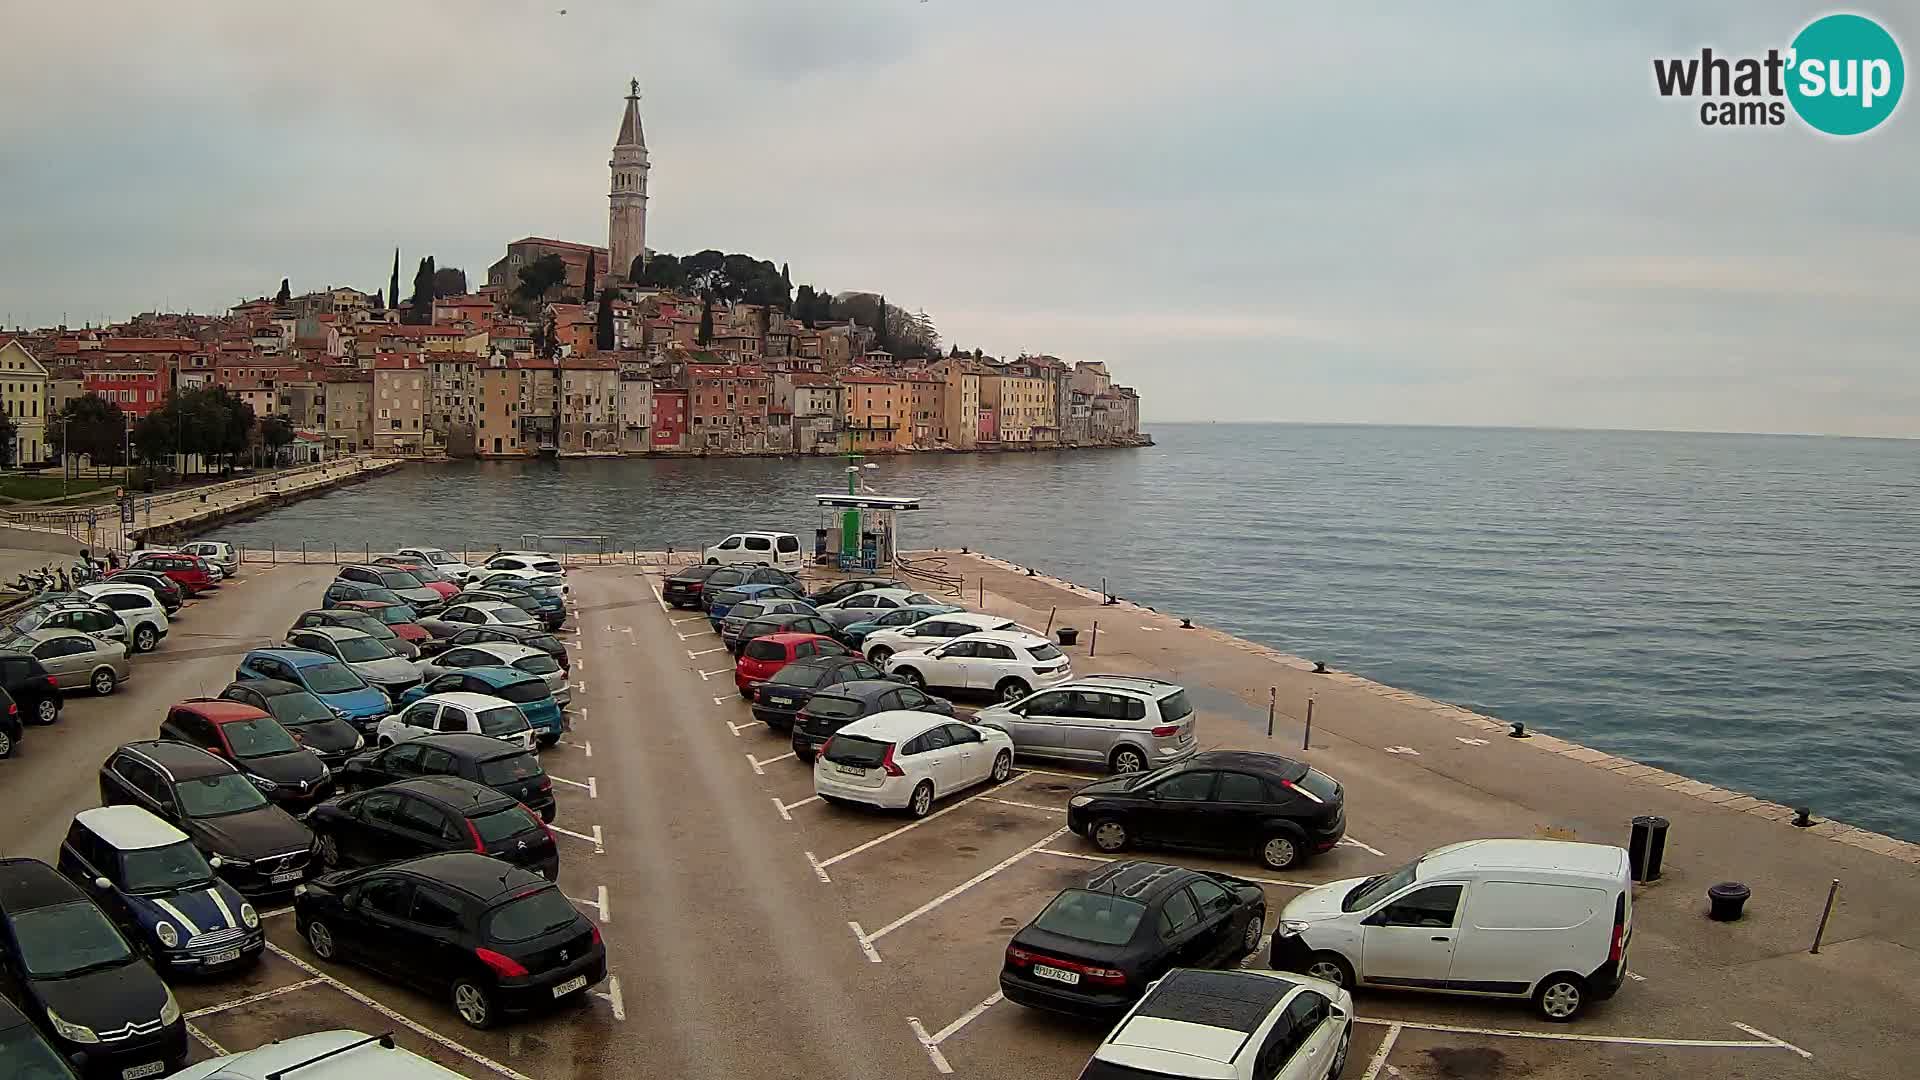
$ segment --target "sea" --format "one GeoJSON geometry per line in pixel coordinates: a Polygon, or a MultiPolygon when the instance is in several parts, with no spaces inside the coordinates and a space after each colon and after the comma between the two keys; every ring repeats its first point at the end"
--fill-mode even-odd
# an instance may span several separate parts
{"type": "MultiPolygon", "coordinates": [[[[861,475],[872,491],[920,497],[924,510],[901,516],[901,547],[972,547],[1386,683],[1712,783],[1904,838],[1920,837],[1920,441],[1724,434],[1369,426],[1150,424],[1157,446],[1129,449],[877,458],[861,475]]],[[[694,549],[742,527],[779,528],[810,538],[828,524],[813,496],[847,489],[844,459],[640,459],[456,463],[415,466],[219,530],[217,536],[249,547],[387,549],[404,542],[460,547],[694,549]]]]}

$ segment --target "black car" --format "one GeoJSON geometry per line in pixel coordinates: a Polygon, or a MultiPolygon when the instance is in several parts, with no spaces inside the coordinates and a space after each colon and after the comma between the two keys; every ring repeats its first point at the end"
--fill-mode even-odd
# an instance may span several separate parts
{"type": "Polygon", "coordinates": [[[24,732],[18,706],[4,688],[0,688],[0,759],[12,757],[18,747],[24,732]]]}
{"type": "Polygon", "coordinates": [[[881,588],[911,588],[907,583],[895,579],[880,577],[858,577],[838,581],[808,595],[807,599],[817,606],[835,602],[858,593],[881,588]]]}
{"type": "Polygon", "coordinates": [[[1129,859],[1101,868],[1080,887],[1063,890],[1035,919],[1016,933],[1006,950],[999,983],[1005,998],[1028,1007],[1106,1019],[1127,1009],[1144,994],[1149,984],[1175,968],[1233,968],[1261,944],[1266,900],[1259,885],[1223,874],[1129,859]]]}
{"type": "Polygon", "coordinates": [[[951,702],[897,681],[883,678],[842,683],[813,694],[791,721],[793,750],[801,761],[812,763],[821,747],[841,728],[854,721],[879,712],[901,710],[929,712],[951,717],[955,714],[951,702]]]}
{"type": "Polygon", "coordinates": [[[21,1007],[64,1055],[84,1054],[83,1074],[104,1077],[156,1076],[185,1067],[188,1037],[178,1004],[164,982],[91,899],[50,865],[31,858],[0,859],[0,970],[21,1007]]]}
{"type": "Polygon", "coordinates": [[[141,585],[153,591],[164,610],[170,617],[183,606],[185,598],[184,592],[179,585],[166,575],[152,571],[127,569],[114,572],[105,581],[114,584],[130,584],[141,585]]]}
{"type": "Polygon", "coordinates": [[[732,649],[736,657],[744,652],[748,643],[759,637],[777,633],[805,633],[833,637],[833,626],[818,615],[799,613],[784,614],[759,616],[743,625],[732,649]]]}
{"type": "Polygon", "coordinates": [[[21,1011],[4,997],[0,997],[0,1075],[15,1080],[78,1080],[77,1074],[21,1011]]]}
{"type": "Polygon", "coordinates": [[[335,607],[342,603],[358,600],[374,601],[392,605],[405,605],[414,610],[400,595],[382,586],[336,579],[329,584],[324,594],[323,606],[327,608],[335,607]]]}
{"type": "Polygon", "coordinates": [[[1300,762],[1274,754],[1239,751],[1211,751],[1151,772],[1120,775],[1081,788],[1069,803],[1068,826],[1104,853],[1118,853],[1133,844],[1215,851],[1254,856],[1272,870],[1286,870],[1337,845],[1345,829],[1343,790],[1335,780],[1300,762]]]}
{"type": "Polygon", "coordinates": [[[706,579],[722,567],[716,564],[695,564],[676,572],[664,580],[662,586],[662,599],[676,608],[701,608],[701,597],[706,579]]]}
{"type": "Polygon", "coordinates": [[[444,644],[437,647],[435,652],[458,646],[494,643],[520,644],[540,650],[554,659],[564,672],[570,670],[570,658],[564,645],[552,634],[540,628],[502,625],[486,625],[470,626],[459,624],[445,624],[452,634],[444,644]]]}
{"type": "Polygon", "coordinates": [[[238,702],[269,713],[302,746],[314,752],[330,768],[337,769],[355,752],[364,747],[364,738],[353,725],[343,720],[308,690],[297,684],[275,679],[249,679],[230,683],[219,695],[220,699],[238,702]]]}
{"type": "Polygon", "coordinates": [[[379,640],[391,651],[402,659],[415,660],[421,655],[419,647],[396,634],[391,627],[366,611],[354,608],[311,609],[298,616],[288,631],[317,627],[340,627],[359,630],[379,640]]]}
{"type": "Polygon", "coordinates": [[[469,780],[446,775],[417,777],[317,805],[305,820],[318,836],[320,860],[328,870],[378,864],[443,852],[468,851],[491,856],[529,869],[552,881],[557,878],[559,854],[551,831],[517,799],[469,780]]]}
{"type": "Polygon", "coordinates": [[[431,855],[376,869],[331,873],[314,880],[295,901],[296,927],[322,961],[349,960],[447,998],[464,1022],[477,1029],[494,1025],[504,1014],[536,1010],[566,1000],[579,1000],[606,977],[606,954],[599,932],[555,886],[502,861],[471,853],[431,855]]]}
{"type": "Polygon", "coordinates": [[[485,735],[454,732],[426,735],[353,757],[341,770],[338,783],[348,793],[424,776],[454,776],[473,781],[519,801],[551,823],[556,811],[553,785],[535,754],[485,735]]]}
{"type": "Polygon", "coordinates": [[[791,731],[795,716],[816,691],[841,683],[885,679],[884,673],[876,666],[856,656],[814,656],[787,663],[770,679],[756,687],[752,711],[754,717],[776,731],[791,731]]]}
{"type": "Polygon", "coordinates": [[[700,605],[703,610],[710,609],[712,597],[721,591],[745,584],[766,584],[796,587],[800,584],[798,576],[776,567],[737,564],[714,567],[705,579],[700,595],[700,605]]]}
{"type": "Polygon", "coordinates": [[[248,897],[288,892],[308,875],[315,838],[308,828],[271,802],[232,765],[193,746],[173,741],[152,740],[125,744],[112,753],[99,770],[98,785],[102,804],[140,806],[184,831],[204,854],[221,858],[220,876],[248,897]]]}
{"type": "Polygon", "coordinates": [[[56,682],[37,658],[28,653],[11,650],[0,651],[0,688],[8,693],[25,718],[40,724],[52,724],[59,719],[63,705],[63,699],[56,682]]]}
{"type": "Polygon", "coordinates": [[[172,706],[159,728],[158,738],[190,744],[232,763],[274,803],[299,812],[332,794],[331,773],[317,753],[307,749],[266,710],[219,698],[192,698],[172,706]]]}

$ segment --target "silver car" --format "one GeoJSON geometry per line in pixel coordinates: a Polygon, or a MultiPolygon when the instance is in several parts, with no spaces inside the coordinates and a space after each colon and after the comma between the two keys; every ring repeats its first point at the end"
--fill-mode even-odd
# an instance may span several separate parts
{"type": "Polygon", "coordinates": [[[127,636],[127,626],[113,610],[96,604],[82,595],[78,599],[56,601],[39,605],[19,615],[7,630],[14,634],[25,634],[32,631],[59,629],[74,630],[123,644],[127,636]]]}
{"type": "Polygon", "coordinates": [[[313,651],[337,659],[363,678],[367,683],[386,692],[393,701],[422,681],[417,663],[397,657],[382,641],[363,631],[340,626],[316,626],[290,630],[287,636],[287,646],[313,651]]]}
{"type": "Polygon", "coordinates": [[[29,653],[39,661],[64,694],[85,689],[99,695],[109,694],[130,677],[131,671],[125,646],[75,630],[42,628],[20,635],[0,644],[0,647],[29,653]]]}
{"type": "Polygon", "coordinates": [[[451,648],[422,663],[423,678],[429,681],[445,673],[473,667],[507,667],[541,677],[558,705],[564,708],[569,704],[571,695],[566,673],[547,652],[529,646],[500,642],[487,642],[451,648]]]}
{"type": "Polygon", "coordinates": [[[1137,772],[1187,760],[1197,752],[1192,709],[1183,687],[1156,679],[1119,675],[1096,675],[1074,679],[1027,696],[1022,700],[979,710],[974,723],[1003,730],[1014,740],[1016,755],[1100,765],[1115,773],[1137,772]]]}
{"type": "Polygon", "coordinates": [[[819,614],[808,601],[782,598],[769,598],[763,600],[749,599],[732,604],[721,621],[720,634],[724,643],[730,648],[737,646],[740,633],[747,623],[758,617],[782,614],[819,614]]]}
{"type": "Polygon", "coordinates": [[[225,578],[232,578],[237,575],[240,564],[239,552],[229,543],[218,541],[196,541],[184,545],[179,549],[184,553],[196,555],[220,571],[225,578]]]}

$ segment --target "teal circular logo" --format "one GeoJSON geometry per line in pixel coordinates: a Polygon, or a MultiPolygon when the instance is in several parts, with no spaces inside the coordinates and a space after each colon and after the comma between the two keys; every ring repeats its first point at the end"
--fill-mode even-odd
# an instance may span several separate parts
{"type": "Polygon", "coordinates": [[[1792,42],[1787,94],[1792,107],[1806,124],[1824,133],[1841,136],[1859,135],[1878,126],[1896,110],[1904,85],[1904,65],[1900,48],[1891,34],[1873,20],[1855,14],[1835,14],[1819,18],[1802,29],[1792,42]]]}

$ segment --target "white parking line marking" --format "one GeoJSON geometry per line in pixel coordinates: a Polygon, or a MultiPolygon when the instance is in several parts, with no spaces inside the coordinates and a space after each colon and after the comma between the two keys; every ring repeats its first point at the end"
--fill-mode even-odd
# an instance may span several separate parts
{"type": "Polygon", "coordinates": [[[583,834],[566,829],[560,826],[550,824],[546,827],[555,832],[594,844],[596,854],[604,854],[604,846],[601,826],[596,824],[592,827],[592,835],[583,834]]]}
{"type": "Polygon", "coordinates": [[[725,721],[734,736],[739,737],[742,731],[760,726],[759,721],[750,721],[743,723],[735,723],[731,721],[725,721]]]}
{"type": "MultiPolygon", "coordinates": [[[[1277,886],[1304,889],[1317,888],[1322,883],[1300,882],[1258,877],[1236,873],[1235,876],[1248,881],[1277,886]]],[[[1105,862],[1116,861],[1112,858],[1043,847],[1038,853],[1086,861],[1105,862]]]]}
{"type": "Polygon", "coordinates": [[[185,1022],[185,1029],[189,1035],[204,1046],[213,1054],[223,1057],[229,1056],[230,1052],[191,1022],[185,1022]]]}
{"type": "Polygon", "coordinates": [[[922,818],[904,825],[829,858],[818,864],[824,867],[833,865],[935,820],[958,809],[977,798],[983,797],[983,793],[966,797],[951,805],[922,818]]]}
{"type": "Polygon", "coordinates": [[[804,854],[819,880],[824,883],[830,883],[831,879],[823,866],[812,851],[805,851],[804,854]]]}
{"type": "Polygon", "coordinates": [[[699,636],[706,635],[712,636],[714,633],[711,629],[703,628],[690,634],[676,632],[676,636],[683,642],[699,636]]]}
{"type": "Polygon", "coordinates": [[[710,671],[700,671],[703,681],[719,675],[728,674],[732,674],[735,669],[731,667],[710,671]]]}
{"type": "Polygon", "coordinates": [[[575,670],[584,672],[586,665],[584,656],[573,661],[573,666],[575,670]]]}
{"type": "Polygon", "coordinates": [[[763,767],[780,761],[794,758],[797,754],[790,752],[773,758],[762,760],[755,757],[751,753],[745,754],[757,775],[765,775],[763,767]]]}
{"type": "Polygon", "coordinates": [[[987,880],[1049,844],[1067,831],[1066,827],[1061,827],[1040,840],[899,918],[868,935],[865,941],[874,942],[936,908],[978,884],[987,880]]]}
{"type": "Polygon", "coordinates": [[[672,625],[679,625],[690,622],[699,621],[707,621],[704,616],[690,616],[686,617],[669,619],[672,625]]]}
{"type": "Polygon", "coordinates": [[[596,906],[600,914],[600,922],[606,923],[611,921],[608,888],[601,884],[597,889],[598,902],[596,906]]]}
{"type": "Polygon", "coordinates": [[[1744,1023],[1735,1021],[1731,1024],[1738,1029],[1744,1031],[1778,1047],[1792,1051],[1804,1059],[1809,1059],[1813,1056],[1810,1052],[1744,1023]]]}
{"type": "Polygon", "coordinates": [[[618,978],[610,976],[607,981],[608,988],[607,992],[593,991],[594,995],[608,1001],[615,1019],[623,1022],[626,1018],[624,1008],[624,1002],[618,978]]]}
{"type": "Polygon", "coordinates": [[[1387,1060],[1402,1029],[1400,1024],[1391,1024],[1383,1040],[1371,1058],[1361,1076],[1361,1080],[1376,1080],[1387,1060]]]}
{"type": "Polygon", "coordinates": [[[908,1022],[917,1040],[923,1046],[937,1072],[944,1074],[951,1074],[953,1070],[934,1040],[926,1031],[918,1017],[907,1017],[908,1022]]]}
{"type": "Polygon", "coordinates": [[[997,798],[989,796],[982,796],[980,801],[1053,813],[1065,812],[1066,807],[1051,807],[1035,804],[997,798]]]}
{"type": "Polygon", "coordinates": [[[192,1020],[246,1006],[281,995],[324,984],[323,980],[318,978],[310,978],[305,980],[191,1011],[185,1014],[185,1019],[192,1020]]]}
{"type": "Polygon", "coordinates": [[[1419,751],[1411,747],[1402,745],[1384,747],[1385,752],[1396,755],[1421,756],[1419,751]]]}
{"type": "Polygon", "coordinates": [[[721,706],[727,704],[728,698],[719,696],[715,696],[712,700],[716,706],[721,706]]]}
{"type": "Polygon", "coordinates": [[[1788,1050],[1810,1059],[1811,1053],[1744,1024],[1734,1022],[1732,1026],[1760,1037],[1754,1040],[1723,1040],[1646,1037],[1486,1028],[1355,1016],[1354,1023],[1454,1034],[1463,1034],[1554,1041],[1584,1042],[1621,1045],[1714,1048],[1779,1049],[1788,1050]]]}
{"type": "Polygon", "coordinates": [[[1349,836],[1342,838],[1339,844],[1357,847],[1379,857],[1385,857],[1385,853],[1367,844],[1349,836]]]}
{"type": "Polygon", "coordinates": [[[665,601],[661,592],[658,586],[650,584],[650,588],[663,612],[671,613],[672,609],[669,604],[665,601]]]}
{"type": "Polygon", "coordinates": [[[848,925],[855,935],[862,950],[871,963],[881,963],[882,959],[873,944],[873,938],[866,934],[858,922],[849,921],[848,925]]]}
{"type": "Polygon", "coordinates": [[[1455,741],[1470,746],[1481,746],[1488,745],[1490,740],[1478,738],[1455,736],[1455,741]]]}
{"type": "Polygon", "coordinates": [[[714,653],[728,651],[724,645],[722,646],[697,651],[693,650],[687,650],[687,654],[690,659],[697,659],[698,657],[714,653]]]}
{"type": "Polygon", "coordinates": [[[782,817],[791,821],[790,812],[802,806],[822,801],[819,795],[815,795],[790,803],[780,803],[776,797],[775,802],[779,804],[782,817]]]}
{"type": "Polygon", "coordinates": [[[938,1046],[963,1029],[994,1005],[1004,1000],[1002,992],[996,992],[991,996],[973,1007],[938,1033],[929,1036],[918,1017],[908,1017],[908,1021],[918,1039],[927,1051],[937,1070],[947,1074],[953,1071],[938,1046]]]}
{"type": "Polygon", "coordinates": [[[1088,782],[1092,782],[1101,779],[1101,777],[1088,774],[1078,774],[1021,766],[1019,770],[1021,773],[1051,776],[1088,782]]]}
{"type": "Polygon", "coordinates": [[[590,776],[585,783],[561,777],[548,772],[549,779],[583,789],[588,791],[591,798],[597,798],[597,778],[590,776]]]}
{"type": "Polygon", "coordinates": [[[592,757],[592,749],[590,741],[575,742],[562,740],[563,744],[580,748],[584,751],[585,756],[592,757]]]}
{"type": "Polygon", "coordinates": [[[265,946],[273,953],[363,1005],[466,1059],[512,1080],[532,1080],[524,1074],[468,1048],[452,1039],[433,1030],[390,1008],[269,941],[265,946]]]}
{"type": "Polygon", "coordinates": [[[294,909],[290,906],[282,907],[258,911],[257,914],[263,920],[270,918],[278,917],[292,913],[294,909]]]}

